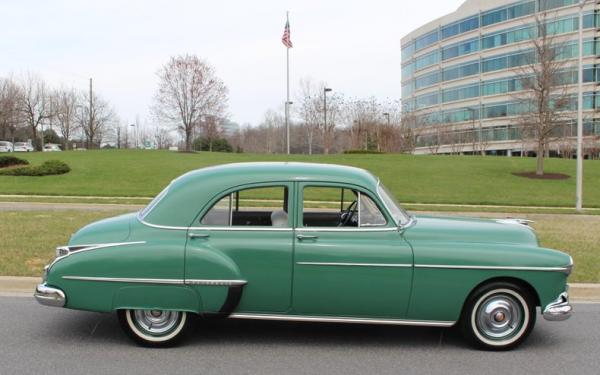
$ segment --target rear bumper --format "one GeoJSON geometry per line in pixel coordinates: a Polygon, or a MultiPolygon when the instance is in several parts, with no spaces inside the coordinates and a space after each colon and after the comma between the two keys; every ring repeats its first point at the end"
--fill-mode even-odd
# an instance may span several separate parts
{"type": "Polygon", "coordinates": [[[45,283],[37,285],[34,295],[35,298],[40,304],[48,306],[57,307],[64,307],[66,302],[66,297],[63,291],[57,288],[49,287],[45,283]]]}
{"type": "Polygon", "coordinates": [[[572,307],[569,303],[568,292],[566,291],[561,293],[556,300],[547,305],[543,312],[543,316],[546,320],[551,321],[562,321],[568,319],[571,315],[572,311],[572,307]]]}

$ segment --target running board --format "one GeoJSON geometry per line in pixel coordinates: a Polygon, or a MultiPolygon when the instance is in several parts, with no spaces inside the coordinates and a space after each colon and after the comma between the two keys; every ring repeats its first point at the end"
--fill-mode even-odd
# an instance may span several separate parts
{"type": "Polygon", "coordinates": [[[450,327],[457,323],[454,321],[431,321],[415,320],[393,319],[381,319],[363,318],[341,317],[317,316],[287,315],[258,314],[234,313],[228,316],[229,318],[240,319],[270,320],[283,321],[314,322],[345,323],[374,324],[393,325],[421,326],[450,327]]]}

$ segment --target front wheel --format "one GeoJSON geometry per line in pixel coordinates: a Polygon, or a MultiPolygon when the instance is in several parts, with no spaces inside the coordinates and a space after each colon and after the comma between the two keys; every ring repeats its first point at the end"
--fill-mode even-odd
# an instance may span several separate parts
{"type": "Polygon", "coordinates": [[[503,282],[496,282],[481,287],[473,293],[466,303],[461,319],[461,326],[463,333],[472,343],[481,348],[489,350],[509,350],[521,344],[526,338],[534,327],[536,318],[533,300],[528,291],[515,284],[503,282]]]}
{"type": "Polygon", "coordinates": [[[177,311],[153,310],[118,310],[117,314],[122,328],[129,337],[142,346],[155,347],[165,347],[174,345],[180,341],[189,329],[191,318],[188,313],[177,311]]]}

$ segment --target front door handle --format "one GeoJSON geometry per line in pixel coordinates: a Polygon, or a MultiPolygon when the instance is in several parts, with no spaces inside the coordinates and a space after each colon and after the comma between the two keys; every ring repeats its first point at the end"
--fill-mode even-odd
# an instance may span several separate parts
{"type": "Polygon", "coordinates": [[[297,234],[297,239],[301,241],[304,240],[314,240],[318,239],[318,236],[310,235],[303,235],[299,234],[298,236],[297,234]]]}
{"type": "Polygon", "coordinates": [[[191,239],[203,238],[205,239],[210,237],[210,235],[209,234],[205,234],[189,233],[188,236],[191,239]]]}

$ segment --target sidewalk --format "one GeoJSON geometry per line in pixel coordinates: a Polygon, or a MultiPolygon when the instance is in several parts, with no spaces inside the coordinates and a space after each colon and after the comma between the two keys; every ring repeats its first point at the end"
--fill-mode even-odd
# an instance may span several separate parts
{"type": "MultiPolygon", "coordinates": [[[[0,296],[31,296],[37,284],[41,283],[41,279],[37,277],[26,277],[0,276],[0,296]]],[[[570,284],[569,295],[572,302],[596,302],[600,303],[600,284],[586,283],[576,283],[570,284]]]]}

